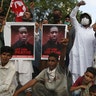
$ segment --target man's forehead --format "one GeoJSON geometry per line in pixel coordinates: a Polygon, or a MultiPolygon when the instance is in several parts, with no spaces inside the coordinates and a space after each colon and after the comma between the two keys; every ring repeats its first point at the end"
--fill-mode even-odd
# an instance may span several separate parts
{"type": "Polygon", "coordinates": [[[19,32],[27,32],[27,28],[25,27],[20,27],[19,30],[19,32]]]}
{"type": "Polygon", "coordinates": [[[56,27],[53,27],[49,30],[51,31],[49,32],[58,31],[58,28],[56,27]]]}

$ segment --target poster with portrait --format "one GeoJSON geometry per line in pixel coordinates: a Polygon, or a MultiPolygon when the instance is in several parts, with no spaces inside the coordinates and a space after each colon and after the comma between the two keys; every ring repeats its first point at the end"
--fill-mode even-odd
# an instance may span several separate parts
{"type": "Polygon", "coordinates": [[[34,58],[35,56],[35,43],[34,34],[35,24],[30,22],[26,23],[28,22],[7,22],[4,29],[4,35],[5,45],[11,46],[15,51],[14,56],[13,54],[13,58],[17,59],[21,58],[25,60],[25,59],[30,60],[30,59],[32,60],[36,59],[34,58]]]}
{"type": "Polygon", "coordinates": [[[63,38],[66,38],[67,30],[66,32],[67,28],[66,30],[67,26],[68,25],[62,24],[43,24],[42,29],[42,54],[41,55],[42,59],[47,59],[49,54],[55,52],[53,53],[57,53],[59,56],[61,51],[62,45],[60,42],[63,38]]]}

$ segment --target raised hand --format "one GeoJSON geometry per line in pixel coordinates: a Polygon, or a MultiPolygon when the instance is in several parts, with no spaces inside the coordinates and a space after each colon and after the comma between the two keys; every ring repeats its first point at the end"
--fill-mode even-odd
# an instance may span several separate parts
{"type": "Polygon", "coordinates": [[[94,31],[96,32],[96,24],[95,22],[92,26],[94,31]]]}
{"type": "Polygon", "coordinates": [[[85,1],[81,0],[83,1],[78,2],[77,5],[77,6],[81,7],[79,6],[84,5],[86,4],[85,1]]]}

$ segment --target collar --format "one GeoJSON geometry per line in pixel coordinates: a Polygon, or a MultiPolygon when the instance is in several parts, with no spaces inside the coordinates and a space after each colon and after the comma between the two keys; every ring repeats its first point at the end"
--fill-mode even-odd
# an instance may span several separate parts
{"type": "Polygon", "coordinates": [[[35,35],[39,35],[39,32],[35,32],[35,35]]]}
{"type": "Polygon", "coordinates": [[[8,63],[4,66],[1,65],[1,60],[0,62],[0,69],[4,69],[2,68],[7,69],[9,68],[9,63],[8,63]]]}

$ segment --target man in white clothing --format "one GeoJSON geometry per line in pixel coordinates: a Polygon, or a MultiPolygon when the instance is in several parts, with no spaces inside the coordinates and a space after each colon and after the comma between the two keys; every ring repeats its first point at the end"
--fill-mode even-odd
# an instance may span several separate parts
{"type": "Polygon", "coordinates": [[[8,61],[11,59],[11,58],[14,52],[14,51],[11,47],[7,46],[3,46],[2,48],[1,46],[0,55],[0,96],[13,96],[14,93],[16,88],[16,84],[15,79],[16,81],[15,76],[16,70],[14,69],[16,69],[14,64],[11,62],[8,61]]]}
{"type": "Polygon", "coordinates": [[[70,15],[71,20],[73,27],[74,25],[75,31],[75,38],[73,46],[70,52],[70,55],[69,68],[72,73],[72,78],[74,83],[75,81],[78,77],[78,76],[82,76],[84,73],[87,67],[88,67],[92,66],[93,56],[94,53],[93,52],[94,47],[93,46],[93,40],[95,39],[94,34],[93,28],[91,27],[90,26],[92,22],[92,20],[89,14],[85,13],[81,14],[80,19],[80,23],[77,21],[76,16],[80,6],[83,5],[85,5],[85,2],[84,1],[80,1],[77,5],[72,11],[70,15]]]}

